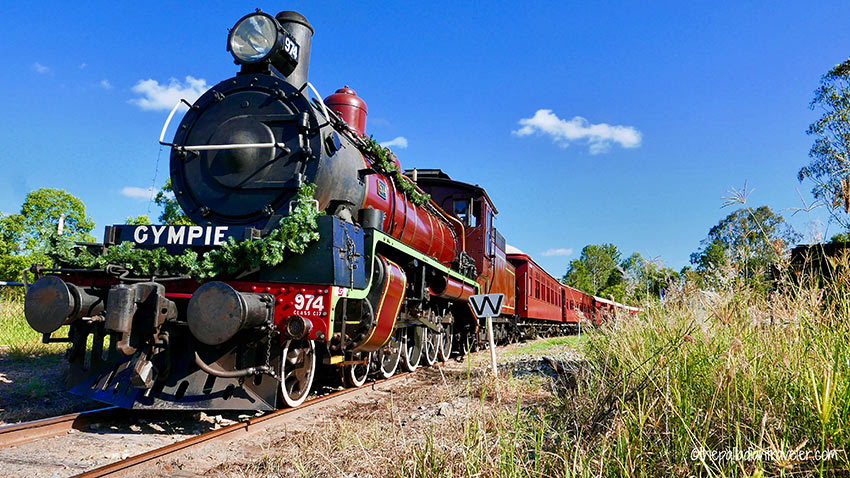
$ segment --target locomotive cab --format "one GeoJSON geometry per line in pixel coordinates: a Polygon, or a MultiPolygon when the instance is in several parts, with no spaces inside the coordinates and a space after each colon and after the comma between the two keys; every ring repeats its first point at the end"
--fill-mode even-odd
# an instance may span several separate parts
{"type": "Polygon", "coordinates": [[[404,173],[409,177],[414,178],[418,186],[430,194],[435,203],[446,211],[450,211],[464,226],[465,250],[474,261],[479,282],[484,290],[490,293],[505,293],[504,309],[509,314],[513,313],[515,304],[514,267],[507,262],[505,249],[506,245],[504,238],[495,227],[494,221],[498,211],[486,191],[479,186],[452,180],[443,170],[428,169],[424,170],[408,170],[404,173]]]}

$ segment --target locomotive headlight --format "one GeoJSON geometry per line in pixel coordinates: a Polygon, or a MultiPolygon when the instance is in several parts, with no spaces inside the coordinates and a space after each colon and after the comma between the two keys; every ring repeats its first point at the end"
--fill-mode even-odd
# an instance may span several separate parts
{"type": "Polygon", "coordinates": [[[258,12],[244,17],[238,22],[231,31],[228,41],[228,47],[235,59],[240,63],[255,63],[265,60],[278,48],[279,40],[279,26],[276,20],[268,14],[258,12]]]}
{"type": "Polygon", "coordinates": [[[295,69],[298,64],[300,52],[300,46],[292,35],[273,17],[260,11],[242,17],[236,24],[229,34],[227,47],[234,57],[237,63],[244,65],[253,65],[268,62],[284,75],[288,75],[295,69]]]}

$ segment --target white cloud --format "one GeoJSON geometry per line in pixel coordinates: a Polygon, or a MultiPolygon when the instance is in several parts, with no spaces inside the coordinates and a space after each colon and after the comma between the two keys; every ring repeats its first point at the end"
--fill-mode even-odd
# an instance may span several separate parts
{"type": "Polygon", "coordinates": [[[33,71],[40,74],[44,74],[49,73],[51,72],[51,68],[48,67],[39,63],[40,62],[35,62],[32,66],[33,71]]]}
{"type": "Polygon", "coordinates": [[[558,256],[570,256],[573,252],[573,248],[551,248],[540,254],[545,257],[558,256]]]}
{"type": "Polygon", "coordinates": [[[392,147],[396,147],[399,149],[404,149],[408,147],[408,141],[405,137],[399,136],[389,141],[381,142],[380,145],[387,148],[392,147]]]}
{"type": "Polygon", "coordinates": [[[641,145],[642,134],[635,127],[618,125],[613,126],[605,123],[591,124],[584,117],[576,116],[569,120],[561,119],[549,109],[540,109],[530,118],[524,118],[519,120],[521,128],[512,132],[512,134],[522,137],[534,134],[550,136],[555,143],[564,148],[571,142],[582,140],[588,140],[590,154],[598,154],[608,151],[613,142],[624,148],[635,148],[641,145]]]}
{"type": "Polygon", "coordinates": [[[110,82],[106,79],[104,79],[100,81],[99,86],[104,89],[109,90],[113,88],[113,87],[110,82]]]}
{"type": "Polygon", "coordinates": [[[182,98],[192,103],[208,89],[205,79],[197,79],[191,76],[185,76],[185,83],[171,77],[167,83],[161,84],[154,79],[140,80],[132,87],[132,91],[142,96],[128,101],[144,110],[155,111],[170,110],[182,98]]]}
{"type": "Polygon", "coordinates": [[[148,201],[153,199],[157,192],[157,191],[154,187],[143,188],[128,186],[121,189],[120,193],[124,196],[134,199],[148,201]]]}
{"type": "Polygon", "coordinates": [[[79,69],[84,69],[88,66],[87,65],[86,63],[82,63],[79,65],[79,69]]]}

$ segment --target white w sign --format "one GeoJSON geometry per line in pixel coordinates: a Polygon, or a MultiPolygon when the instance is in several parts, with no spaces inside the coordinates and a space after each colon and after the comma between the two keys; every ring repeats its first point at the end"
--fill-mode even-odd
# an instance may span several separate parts
{"type": "Polygon", "coordinates": [[[469,297],[469,302],[473,311],[477,318],[495,317],[500,315],[504,299],[504,294],[498,293],[500,294],[488,294],[474,295],[469,297]]]}

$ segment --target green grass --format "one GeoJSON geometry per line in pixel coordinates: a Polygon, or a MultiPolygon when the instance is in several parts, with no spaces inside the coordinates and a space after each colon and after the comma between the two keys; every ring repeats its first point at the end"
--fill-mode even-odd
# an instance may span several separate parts
{"type": "MultiPolygon", "coordinates": [[[[15,355],[24,355],[60,352],[67,348],[67,344],[42,344],[42,335],[31,328],[24,317],[23,294],[22,288],[1,288],[0,293],[0,353],[7,353],[15,355]]],[[[68,328],[64,327],[55,334],[60,335],[68,328]]]]}
{"type": "Polygon", "coordinates": [[[621,322],[593,338],[584,349],[593,371],[582,377],[576,390],[561,397],[554,419],[558,428],[576,430],[569,445],[581,461],[606,463],[600,473],[609,476],[657,476],[665,474],[697,474],[713,476],[807,475],[844,476],[850,471],[850,320],[846,306],[850,290],[839,282],[837,287],[825,291],[790,285],[783,293],[763,294],[738,286],[708,294],[687,291],[662,303],[647,304],[640,319],[621,322]],[[782,456],[796,449],[812,454],[839,450],[829,461],[792,460],[782,456]],[[723,459],[722,454],[747,453],[762,459],[723,459]],[[716,452],[720,457],[695,452],[702,449],[716,452]]]}

